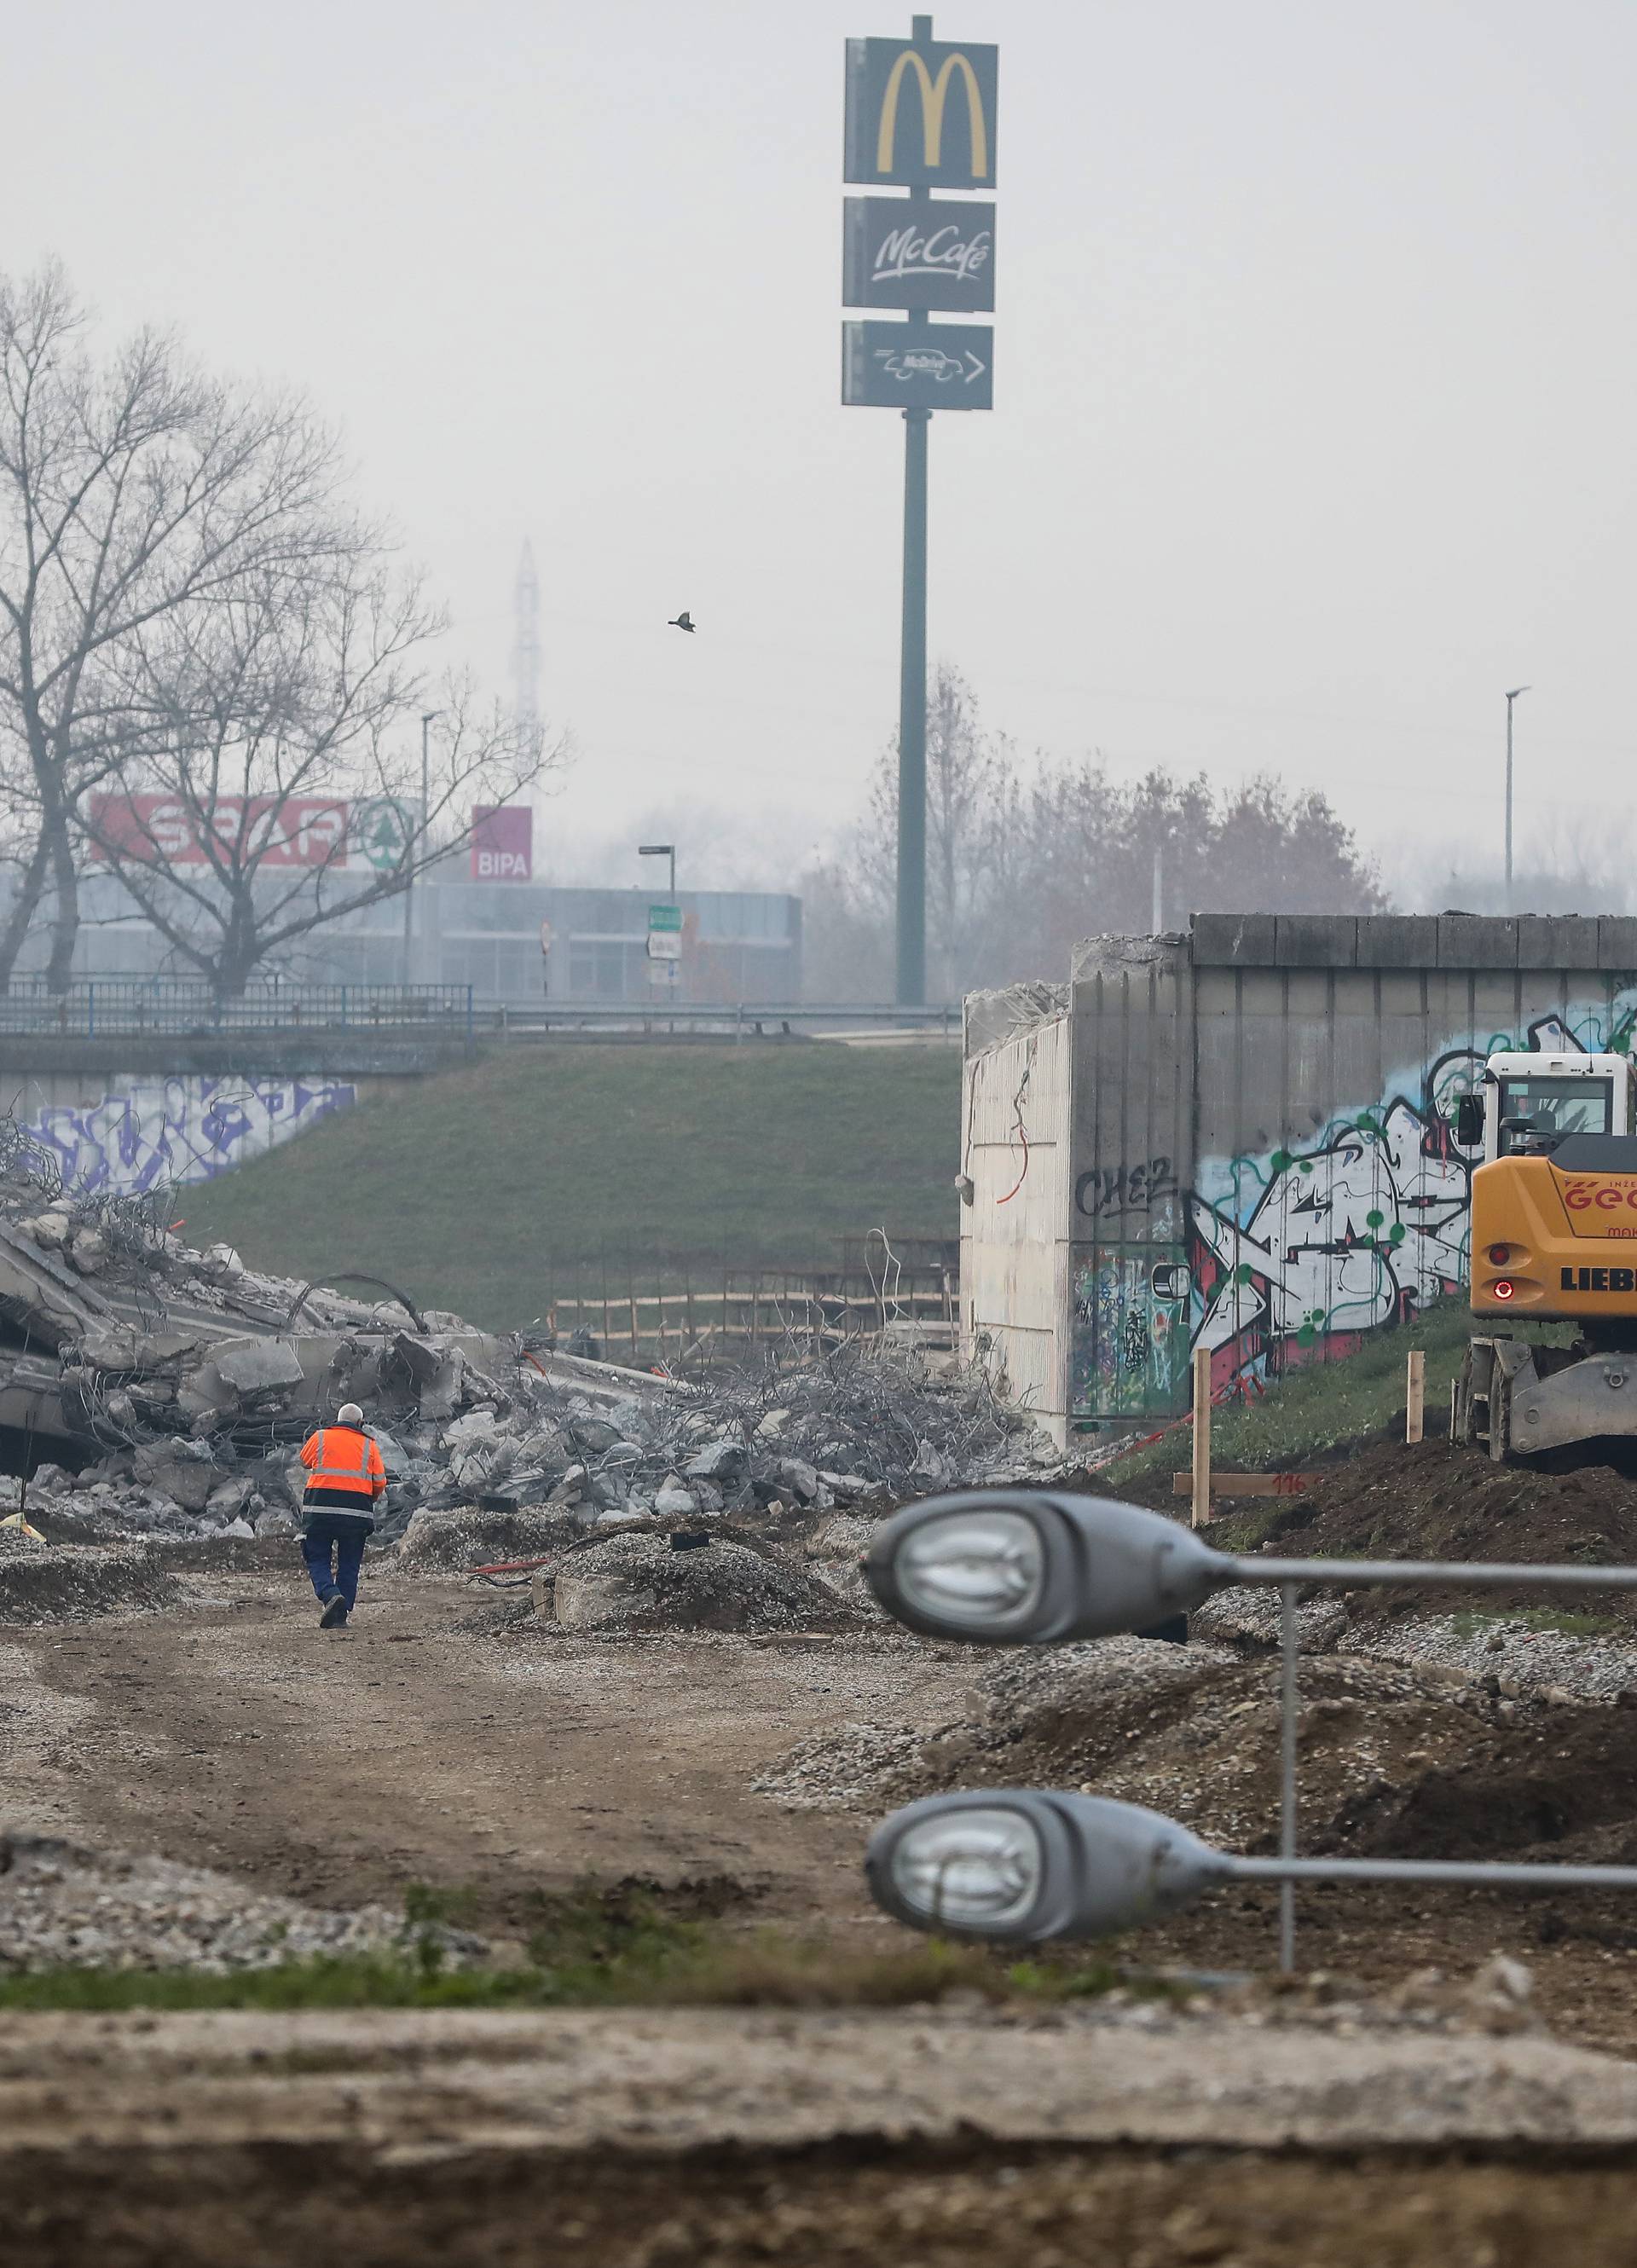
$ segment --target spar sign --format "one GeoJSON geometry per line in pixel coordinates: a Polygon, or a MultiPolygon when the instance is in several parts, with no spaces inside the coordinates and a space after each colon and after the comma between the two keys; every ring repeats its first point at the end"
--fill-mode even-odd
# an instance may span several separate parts
{"type": "Polygon", "coordinates": [[[214,865],[240,871],[250,865],[280,868],[325,868],[348,862],[350,805],[332,798],[216,798],[207,806],[159,793],[125,795],[108,793],[91,798],[92,854],[104,863],[118,859],[161,866],[214,865]]]}
{"type": "Polygon", "coordinates": [[[532,807],[474,806],[470,847],[470,878],[478,881],[529,881],[532,878],[532,807]]]}

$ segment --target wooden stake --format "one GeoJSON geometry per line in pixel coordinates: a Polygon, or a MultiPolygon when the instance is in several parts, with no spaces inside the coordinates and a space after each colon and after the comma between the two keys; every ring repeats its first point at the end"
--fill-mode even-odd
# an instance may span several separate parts
{"type": "Polygon", "coordinates": [[[1406,1414],[1405,1440],[1407,1444],[1420,1443],[1424,1438],[1425,1355],[1423,1351],[1417,1350],[1408,1352],[1406,1368],[1406,1414]]]}
{"type": "Polygon", "coordinates": [[[1192,1360],[1192,1403],[1193,1415],[1192,1483],[1191,1523],[1195,1529],[1209,1524],[1211,1518],[1211,1350],[1201,1344],[1194,1350],[1192,1360]]]}

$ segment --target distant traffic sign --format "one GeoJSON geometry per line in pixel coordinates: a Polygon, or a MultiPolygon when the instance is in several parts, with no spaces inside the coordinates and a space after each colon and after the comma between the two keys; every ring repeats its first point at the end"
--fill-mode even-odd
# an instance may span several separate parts
{"type": "Polygon", "coordinates": [[[676,904],[651,904],[648,910],[648,925],[651,932],[681,932],[682,928],[682,909],[676,904]]]}
{"type": "Polygon", "coordinates": [[[992,331],[984,326],[844,322],[843,402],[846,405],[907,409],[989,410],[992,409],[992,331]]]}
{"type": "Polygon", "coordinates": [[[992,312],[995,305],[994,261],[995,206],[992,202],[959,202],[914,195],[907,199],[848,197],[844,202],[843,298],[851,306],[992,312]]]}

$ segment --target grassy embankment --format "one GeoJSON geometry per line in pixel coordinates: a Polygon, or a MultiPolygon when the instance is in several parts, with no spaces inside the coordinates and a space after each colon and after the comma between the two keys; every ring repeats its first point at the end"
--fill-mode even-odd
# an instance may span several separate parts
{"type": "Polygon", "coordinates": [[[883,1226],[893,1236],[957,1234],[960,1062],[955,1049],[737,1047],[561,1046],[505,1054],[341,1113],[264,1158],[181,1194],[188,1242],[232,1241],[253,1265],[300,1277],[350,1269],[383,1275],[422,1304],[453,1309],[490,1329],[520,1329],[578,1287],[594,1298],[605,1268],[614,1293],[691,1278],[703,1289],[731,1269],[805,1271],[839,1264],[839,1239],[883,1226]]]}

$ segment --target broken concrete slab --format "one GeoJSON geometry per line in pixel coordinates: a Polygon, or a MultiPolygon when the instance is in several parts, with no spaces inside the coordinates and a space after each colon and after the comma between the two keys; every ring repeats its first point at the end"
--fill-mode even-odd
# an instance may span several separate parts
{"type": "Polygon", "coordinates": [[[209,1455],[189,1454],[184,1443],[138,1447],[135,1456],[136,1476],[143,1484],[162,1493],[187,1511],[203,1513],[220,1477],[214,1460],[209,1455]]]}
{"type": "Polygon", "coordinates": [[[210,1363],[218,1376],[237,1394],[243,1395],[303,1383],[305,1373],[300,1358],[292,1344],[280,1339],[245,1337],[218,1344],[211,1350],[210,1363]]]}
{"type": "Polygon", "coordinates": [[[735,1436],[724,1435],[712,1441],[687,1464],[684,1469],[688,1478],[711,1482],[727,1486],[742,1478],[748,1463],[748,1453],[743,1442],[735,1436]]]}

